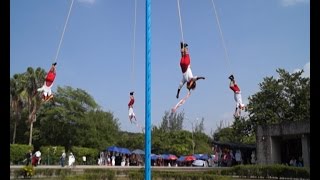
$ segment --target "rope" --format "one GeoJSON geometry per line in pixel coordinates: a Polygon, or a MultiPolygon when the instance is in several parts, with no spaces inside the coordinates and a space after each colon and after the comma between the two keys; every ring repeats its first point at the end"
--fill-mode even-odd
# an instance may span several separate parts
{"type": "Polygon", "coordinates": [[[220,35],[222,42],[225,54],[225,59],[227,63],[227,65],[232,75],[233,73],[231,71],[229,60],[229,58],[227,50],[223,36],[223,34],[221,28],[220,23],[216,9],[215,5],[213,0],[211,0],[214,11],[218,26],[220,34],[220,35]]]}
{"type": "Polygon", "coordinates": [[[180,27],[182,42],[184,43],[185,42],[184,39],[183,30],[181,17],[180,8],[180,2],[179,4],[180,0],[177,0],[178,8],[179,17],[180,27]]]}
{"type": "Polygon", "coordinates": [[[57,62],[57,58],[59,53],[62,42],[66,28],[69,18],[73,4],[74,0],[72,0],[69,10],[68,14],[64,27],[62,35],[60,39],[59,45],[57,51],[54,61],[55,62],[57,62]]]}
{"type": "Polygon", "coordinates": [[[132,89],[134,89],[135,79],[134,77],[135,73],[134,64],[135,66],[135,49],[136,33],[136,18],[137,4],[137,0],[135,0],[134,18],[133,36],[133,43],[132,58],[132,89]]]}
{"type": "MultiPolygon", "coordinates": [[[[135,50],[136,44],[135,46],[136,38],[136,21],[137,17],[136,19],[137,13],[137,0],[135,0],[134,13],[134,18],[133,35],[133,42],[132,59],[132,89],[134,89],[135,79],[134,77],[135,73],[135,50]]],[[[144,132],[144,128],[140,125],[136,119],[136,117],[134,114],[134,119],[136,120],[132,120],[131,123],[133,123],[143,132],[144,132]]]]}

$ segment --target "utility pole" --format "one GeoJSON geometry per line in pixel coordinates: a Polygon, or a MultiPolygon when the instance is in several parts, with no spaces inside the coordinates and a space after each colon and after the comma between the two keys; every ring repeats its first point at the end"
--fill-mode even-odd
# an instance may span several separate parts
{"type": "Polygon", "coordinates": [[[193,127],[193,122],[191,122],[192,128],[192,142],[193,154],[194,154],[195,143],[194,140],[194,134],[193,130],[194,132],[193,127]]]}

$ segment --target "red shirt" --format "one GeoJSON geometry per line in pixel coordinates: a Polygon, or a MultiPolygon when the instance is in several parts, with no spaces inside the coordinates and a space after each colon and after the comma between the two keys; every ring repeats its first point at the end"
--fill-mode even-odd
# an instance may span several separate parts
{"type": "Polygon", "coordinates": [[[46,86],[51,86],[51,85],[53,82],[56,76],[56,73],[52,72],[54,71],[49,71],[47,75],[45,80],[46,82],[46,86]]]}
{"type": "Polygon", "coordinates": [[[184,73],[185,73],[187,69],[190,64],[190,59],[189,54],[185,54],[187,55],[182,56],[180,62],[180,66],[183,74],[184,73]]]}
{"type": "Polygon", "coordinates": [[[128,105],[130,108],[134,103],[134,97],[131,97],[129,102],[128,105]]]}
{"type": "Polygon", "coordinates": [[[230,86],[230,87],[235,93],[240,92],[240,89],[237,84],[232,85],[234,86],[230,86]]]}

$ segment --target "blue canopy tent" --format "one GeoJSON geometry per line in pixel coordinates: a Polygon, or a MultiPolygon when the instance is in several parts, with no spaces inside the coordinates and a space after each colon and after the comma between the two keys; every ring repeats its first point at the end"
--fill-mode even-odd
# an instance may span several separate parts
{"type": "Polygon", "coordinates": [[[186,161],[185,160],[185,156],[181,156],[176,160],[180,162],[186,161]]]}
{"type": "Polygon", "coordinates": [[[107,151],[114,152],[120,152],[120,147],[114,146],[110,146],[106,148],[107,151]]]}
{"type": "Polygon", "coordinates": [[[165,160],[174,160],[178,159],[175,155],[171,154],[162,154],[161,157],[165,160]]]}
{"type": "Polygon", "coordinates": [[[195,156],[197,160],[208,160],[209,158],[207,154],[196,154],[192,155],[195,156]]]}
{"type": "Polygon", "coordinates": [[[139,149],[136,149],[131,152],[132,153],[141,155],[145,155],[145,152],[143,150],[139,149]]]}
{"type": "Polygon", "coordinates": [[[155,160],[158,159],[159,156],[155,154],[151,154],[151,160],[155,160]]]}
{"type": "Polygon", "coordinates": [[[131,154],[131,151],[129,149],[115,146],[110,146],[106,148],[106,151],[113,152],[115,152],[125,154],[131,154]]]}
{"type": "Polygon", "coordinates": [[[131,154],[130,150],[126,148],[121,148],[120,146],[119,151],[119,153],[126,154],[131,154]]]}

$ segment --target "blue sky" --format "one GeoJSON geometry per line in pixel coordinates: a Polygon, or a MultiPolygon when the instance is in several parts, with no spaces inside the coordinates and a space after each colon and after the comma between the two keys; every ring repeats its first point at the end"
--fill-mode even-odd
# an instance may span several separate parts
{"type": "MultiPolygon", "coordinates": [[[[180,6],[184,39],[189,45],[191,61],[191,67],[194,75],[205,76],[207,80],[199,81],[196,89],[184,105],[179,108],[178,112],[184,111],[187,118],[184,123],[184,129],[191,130],[191,122],[195,123],[204,117],[205,130],[208,135],[222,121],[226,124],[233,122],[232,116],[235,106],[232,91],[228,88],[229,83],[228,76],[233,73],[241,89],[244,103],[248,103],[248,97],[259,91],[259,84],[266,76],[277,76],[276,69],[283,68],[290,72],[305,69],[307,77],[310,73],[310,0],[214,0],[229,58],[226,59],[217,22],[211,0],[180,0],[180,6]]],[[[53,89],[55,91],[57,86],[70,86],[83,89],[90,93],[103,110],[112,112],[119,120],[122,130],[133,132],[140,132],[139,128],[129,123],[127,104],[129,100],[129,92],[134,90],[136,100],[134,108],[139,124],[144,126],[145,106],[145,1],[137,0],[136,41],[136,47],[133,49],[134,25],[134,0],[75,0],[64,36],[57,61],[57,75],[53,89]],[[136,56],[133,60],[133,51],[136,56]]],[[[10,75],[25,72],[28,67],[41,67],[47,70],[55,58],[63,29],[71,2],[71,0],[10,0],[10,75]]],[[[179,49],[181,38],[177,0],[152,0],[151,5],[151,81],[152,125],[159,125],[165,112],[170,110],[178,101],[175,97],[178,85],[182,77],[179,65],[180,57],[179,49]]],[[[186,96],[187,91],[185,87],[181,90],[180,97],[186,96]]]]}

